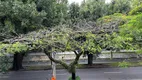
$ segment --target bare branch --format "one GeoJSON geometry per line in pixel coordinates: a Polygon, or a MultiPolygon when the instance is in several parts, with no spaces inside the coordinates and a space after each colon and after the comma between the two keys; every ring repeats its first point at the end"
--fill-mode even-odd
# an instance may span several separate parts
{"type": "Polygon", "coordinates": [[[78,53],[78,52],[75,50],[74,52],[77,57],[78,53]]]}

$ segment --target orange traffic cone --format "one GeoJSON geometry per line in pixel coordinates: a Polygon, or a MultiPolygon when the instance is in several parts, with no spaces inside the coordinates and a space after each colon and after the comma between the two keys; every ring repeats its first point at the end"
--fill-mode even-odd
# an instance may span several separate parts
{"type": "Polygon", "coordinates": [[[56,80],[56,79],[53,75],[51,79],[52,80],[56,80]]]}

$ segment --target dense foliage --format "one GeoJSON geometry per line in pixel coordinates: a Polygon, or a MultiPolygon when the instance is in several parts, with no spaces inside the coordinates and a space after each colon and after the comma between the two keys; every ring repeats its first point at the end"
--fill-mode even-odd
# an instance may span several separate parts
{"type": "Polygon", "coordinates": [[[44,12],[38,12],[36,9],[36,4],[32,2],[30,3],[26,2],[28,3],[23,3],[22,1],[12,0],[14,1],[10,0],[3,0],[5,1],[0,1],[0,34],[1,34],[0,38],[1,38],[0,40],[4,40],[2,39],[7,38],[14,36],[18,36],[21,33],[26,33],[30,31],[36,30],[42,27],[41,23],[43,18],[45,14],[44,12]]]}
{"type": "Polygon", "coordinates": [[[138,14],[142,12],[142,4],[138,6],[133,9],[129,12],[130,15],[134,15],[138,14]]]}
{"type": "MultiPolygon", "coordinates": [[[[97,19],[106,15],[108,15],[116,13],[120,13],[127,14],[131,8],[130,6],[136,6],[140,5],[140,2],[131,0],[114,0],[110,3],[105,3],[105,0],[86,0],[80,5],[76,3],[73,3],[69,5],[67,0],[24,0],[10,0],[12,1],[6,0],[0,0],[0,37],[1,39],[0,40],[2,40],[6,38],[10,38],[24,33],[24,34],[29,32],[35,30],[48,27],[53,27],[57,25],[64,24],[76,24],[81,21],[83,20],[90,21],[96,21],[97,19]]],[[[71,27],[74,25],[70,25],[71,27]]],[[[82,24],[84,24],[83,21],[82,24]]]]}
{"type": "Polygon", "coordinates": [[[142,22],[141,24],[142,18],[142,14],[137,14],[139,15],[135,15],[131,17],[131,21],[130,19],[126,24],[122,25],[120,31],[120,35],[124,37],[132,40],[131,45],[132,43],[133,47],[132,45],[133,49],[141,49],[138,51],[140,54],[142,50],[141,50],[142,43],[141,45],[142,39],[142,34],[141,36],[142,32],[142,22]]]}

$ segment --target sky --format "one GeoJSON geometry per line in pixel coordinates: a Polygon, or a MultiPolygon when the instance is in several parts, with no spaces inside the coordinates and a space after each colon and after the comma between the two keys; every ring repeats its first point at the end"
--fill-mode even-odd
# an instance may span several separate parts
{"type": "MultiPolygon", "coordinates": [[[[73,2],[75,2],[80,4],[83,0],[68,0],[69,2],[69,4],[73,2]]],[[[108,3],[112,0],[106,0],[106,3],[108,3]]]]}

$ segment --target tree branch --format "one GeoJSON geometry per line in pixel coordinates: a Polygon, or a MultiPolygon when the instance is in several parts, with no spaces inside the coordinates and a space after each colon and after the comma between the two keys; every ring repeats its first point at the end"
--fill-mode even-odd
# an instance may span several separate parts
{"type": "Polygon", "coordinates": [[[70,65],[70,66],[74,66],[74,65],[78,64],[79,59],[80,57],[83,53],[84,52],[79,52],[81,53],[77,54],[75,59],[70,65]]]}
{"type": "Polygon", "coordinates": [[[75,55],[77,56],[78,55],[77,51],[74,51],[75,55]]]}
{"type": "Polygon", "coordinates": [[[50,60],[56,63],[57,63],[61,64],[64,68],[68,70],[69,66],[64,62],[63,61],[54,59],[51,55],[51,53],[52,52],[48,52],[48,48],[49,50],[50,51],[51,48],[48,47],[47,49],[44,49],[44,53],[47,55],[50,60]]]}

